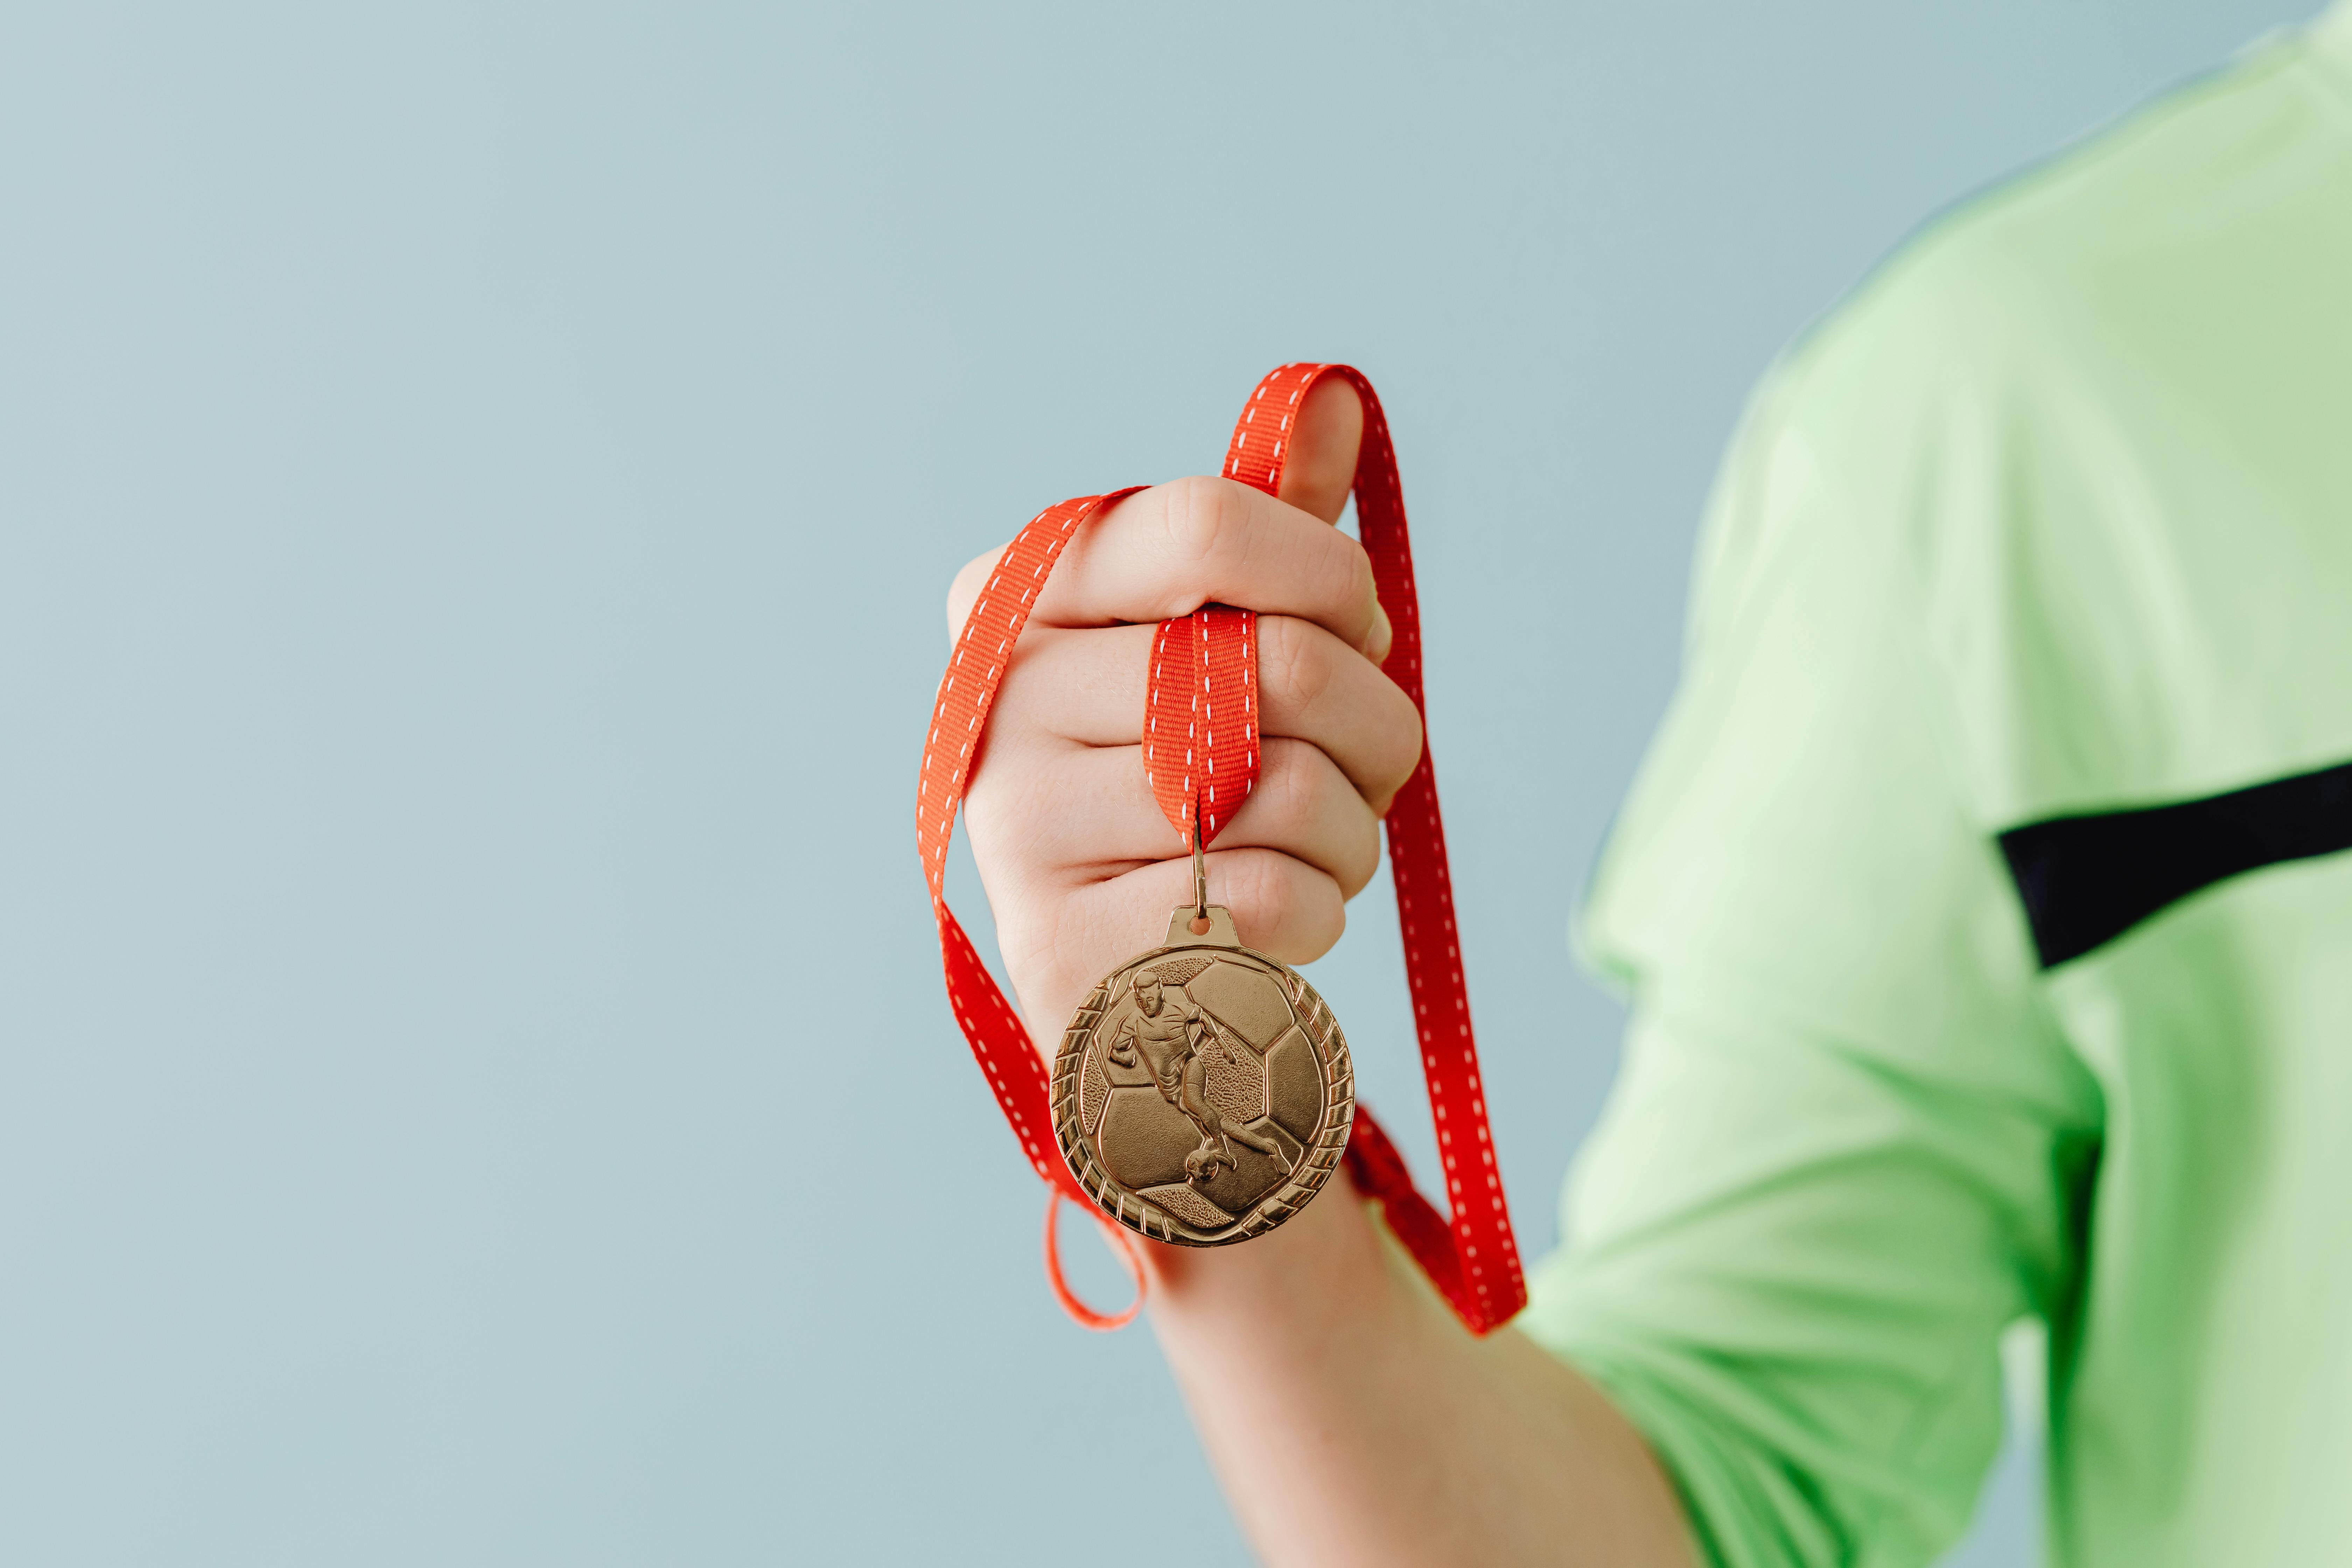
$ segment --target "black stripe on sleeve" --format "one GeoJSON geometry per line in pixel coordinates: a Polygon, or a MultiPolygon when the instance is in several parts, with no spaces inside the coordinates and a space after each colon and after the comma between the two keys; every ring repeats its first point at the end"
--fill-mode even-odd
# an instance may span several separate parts
{"type": "Polygon", "coordinates": [[[1998,837],[2025,910],[2042,967],[2050,968],[2091,952],[2182,899],[2227,879],[2268,866],[2352,849],[2352,762],[2201,799],[2113,812],[2063,816],[2008,829],[1998,837]]]}

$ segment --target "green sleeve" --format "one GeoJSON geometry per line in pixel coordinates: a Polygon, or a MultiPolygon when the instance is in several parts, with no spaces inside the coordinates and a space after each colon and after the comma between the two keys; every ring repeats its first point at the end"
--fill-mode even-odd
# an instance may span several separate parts
{"type": "Polygon", "coordinates": [[[1619,1083],[1568,1184],[1562,1249],[1536,1270],[1525,1331],[1588,1371],[1644,1431],[1682,1491],[1705,1552],[1717,1564],[1925,1564],[1961,1532],[2000,1436],[2000,1333],[2063,1297],[2075,1259],[2072,1207],[2097,1122],[2096,1093],[2040,1008],[2023,923],[1986,825],[1973,820],[1958,782],[1946,682],[1932,664],[1917,564],[1945,520],[1921,496],[1970,490],[1918,482],[1964,408],[1892,387],[1860,353],[1814,344],[1776,373],[1753,405],[1709,508],[1683,686],[1597,872],[1578,934],[1587,958],[1626,989],[1633,1011],[1619,1083]]]}

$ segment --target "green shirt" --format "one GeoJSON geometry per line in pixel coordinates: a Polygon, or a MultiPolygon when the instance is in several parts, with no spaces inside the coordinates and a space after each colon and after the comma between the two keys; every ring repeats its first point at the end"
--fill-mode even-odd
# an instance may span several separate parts
{"type": "Polygon", "coordinates": [[[1580,938],[1633,1005],[1621,1081],[1567,1188],[1564,1249],[1538,1269],[1526,1331],[1589,1370],[1646,1433],[1680,1487],[1706,1552],[1723,1564],[1926,1564],[1961,1532],[2000,1435],[2000,1338],[2020,1319],[2048,1324],[2052,1554],[2069,1568],[2352,1564],[2352,9],[2270,45],[1931,226],[1776,367],[1746,416],[1706,521],[1683,686],[1596,874],[1580,938]]]}

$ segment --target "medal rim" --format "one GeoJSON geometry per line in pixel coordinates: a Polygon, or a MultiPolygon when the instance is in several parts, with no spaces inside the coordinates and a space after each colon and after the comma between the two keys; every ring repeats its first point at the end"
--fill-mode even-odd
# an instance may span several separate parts
{"type": "Polygon", "coordinates": [[[1301,1210],[1322,1190],[1341,1162],[1350,1136],[1356,1103],[1352,1058],[1336,1013],[1311,983],[1284,962],[1236,942],[1172,942],[1135,954],[1106,973],[1075,1012],[1053,1064],[1050,1104],[1055,1134],[1066,1167],[1097,1208],[1128,1228],[1156,1241],[1195,1247],[1227,1246],[1265,1235],[1301,1210]],[[1214,1234],[1204,1233],[1120,1184],[1102,1164],[1083,1130],[1079,1089],[1086,1052],[1112,1001],[1113,982],[1141,965],[1172,954],[1200,952],[1204,949],[1246,955],[1270,966],[1299,988],[1308,1004],[1300,1024],[1318,1043],[1325,1092],[1324,1110],[1301,1163],[1229,1226],[1214,1234]]]}

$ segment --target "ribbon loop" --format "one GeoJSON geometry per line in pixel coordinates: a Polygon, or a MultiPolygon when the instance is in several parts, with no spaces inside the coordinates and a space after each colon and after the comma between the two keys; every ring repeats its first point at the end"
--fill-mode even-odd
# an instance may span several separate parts
{"type": "MultiPolygon", "coordinates": [[[[1145,1278],[1138,1245],[1129,1234],[1115,1225],[1097,1221],[1108,1241],[1132,1279],[1135,1294],[1128,1306],[1115,1313],[1101,1313],[1083,1300],[1067,1282],[1061,1258],[1058,1225],[1059,1211],[1067,1194],[1057,1185],[1049,1191],[1045,1216],[1043,1244],[1045,1266],[1050,1289],[1067,1315],[1085,1328],[1097,1331],[1113,1331],[1129,1324],[1139,1312],[1146,1297],[1145,1278]]],[[[1078,1201],[1090,1215],[1099,1215],[1090,1204],[1078,1201]]]]}
{"type": "Polygon", "coordinates": [[[1188,616],[1161,623],[1152,649],[1141,742],[1146,773],[1157,803],[1189,849],[1193,847],[1193,825],[1199,824],[1201,847],[1212,843],[1250,794],[1259,774],[1255,614],[1246,610],[1208,604],[1188,616]]]}

